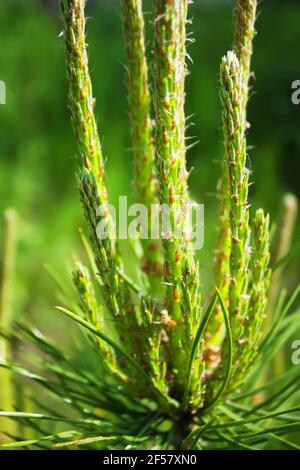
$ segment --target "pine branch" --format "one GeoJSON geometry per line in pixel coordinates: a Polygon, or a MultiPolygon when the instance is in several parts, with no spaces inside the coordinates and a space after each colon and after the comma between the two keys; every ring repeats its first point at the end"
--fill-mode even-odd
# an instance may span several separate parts
{"type": "MultiPolygon", "coordinates": [[[[168,0],[155,0],[155,20],[154,24],[155,36],[154,74],[155,90],[155,106],[156,128],[155,136],[156,150],[156,164],[159,186],[160,204],[169,206],[170,216],[170,229],[163,239],[164,265],[164,279],[166,286],[165,308],[171,320],[167,333],[170,339],[170,356],[175,393],[183,394],[186,374],[186,366],[190,351],[190,338],[194,336],[200,308],[198,267],[194,262],[186,232],[186,209],[189,198],[188,194],[187,181],[185,137],[185,116],[184,112],[185,92],[185,78],[187,71],[185,62],[186,52],[186,28],[188,1],[168,0]],[[182,237],[176,237],[174,233],[175,228],[181,229],[182,237]]],[[[200,384],[201,360],[193,372],[192,388],[196,386],[198,393],[200,384]]]]}
{"type": "MultiPolygon", "coordinates": [[[[255,22],[257,6],[257,0],[237,0],[235,10],[233,49],[240,63],[242,86],[241,95],[245,129],[248,127],[247,120],[247,107],[249,92],[249,86],[251,59],[253,51],[253,41],[255,34],[255,30],[254,26],[255,22]]],[[[229,214],[228,199],[228,193],[229,189],[228,176],[226,165],[223,162],[222,169],[222,176],[219,185],[218,191],[220,202],[218,226],[218,236],[217,247],[215,251],[215,258],[214,263],[215,269],[216,285],[220,286],[223,298],[227,300],[228,292],[229,268],[230,244],[229,214]]],[[[214,316],[214,320],[210,326],[210,332],[217,331],[218,335],[209,340],[213,342],[220,339],[221,320],[222,318],[218,308],[214,316]]]]}
{"type": "MultiPolygon", "coordinates": [[[[88,268],[78,262],[77,262],[72,274],[74,285],[76,288],[80,298],[80,306],[84,319],[90,322],[93,326],[99,328],[102,332],[105,328],[104,313],[98,304],[94,288],[88,268]]],[[[110,348],[108,348],[106,344],[102,342],[97,338],[90,336],[100,354],[106,360],[103,362],[111,362],[116,363],[116,358],[110,348]]]]}
{"type": "Polygon", "coordinates": [[[85,0],[61,0],[61,9],[64,28],[66,51],[67,72],[69,84],[69,104],[74,132],[76,137],[80,152],[81,160],[79,175],[79,189],[91,240],[95,254],[97,267],[104,285],[103,293],[106,304],[112,316],[117,320],[116,325],[120,338],[133,354],[141,349],[139,337],[139,327],[127,288],[118,272],[122,269],[122,265],[113,235],[113,226],[108,207],[108,197],[105,183],[104,168],[104,162],[93,109],[95,103],[89,71],[85,37],[85,0]],[[105,229],[107,236],[99,236],[98,230],[99,222],[105,229]],[[99,215],[99,207],[103,209],[99,215]]]}
{"type": "Polygon", "coordinates": [[[248,300],[247,292],[249,279],[248,267],[250,254],[249,242],[250,232],[248,221],[249,221],[248,189],[249,171],[246,166],[245,114],[242,102],[243,90],[242,71],[236,55],[231,51],[222,59],[221,68],[221,88],[220,92],[223,112],[223,128],[225,144],[226,162],[229,184],[229,221],[231,241],[231,250],[229,263],[230,271],[229,300],[229,310],[235,344],[234,358],[238,367],[239,353],[245,340],[245,323],[247,318],[248,300]]]}
{"type": "Polygon", "coordinates": [[[270,251],[269,215],[265,216],[263,209],[258,209],[255,214],[252,224],[251,249],[252,250],[250,263],[251,279],[251,283],[249,287],[249,293],[250,297],[248,315],[248,325],[246,334],[248,339],[247,350],[248,354],[243,360],[247,365],[251,364],[256,356],[258,347],[262,334],[262,328],[267,301],[267,295],[270,283],[271,271],[269,267],[270,251]]]}
{"type": "Polygon", "coordinates": [[[151,117],[151,101],[148,80],[148,69],[146,57],[144,23],[141,0],[122,0],[122,5],[124,28],[124,33],[127,61],[127,75],[129,108],[134,159],[134,185],[137,201],[145,205],[148,210],[148,239],[141,239],[144,252],[142,263],[142,269],[148,276],[154,294],[161,292],[161,277],[162,269],[160,244],[158,240],[151,240],[151,210],[151,204],[158,203],[157,192],[157,184],[155,176],[154,161],[153,128],[153,123],[151,117]]]}
{"type": "Polygon", "coordinates": [[[255,34],[255,24],[257,5],[257,0],[237,0],[236,4],[235,13],[234,36],[233,49],[240,63],[242,72],[243,90],[243,105],[246,113],[247,102],[248,102],[251,59],[253,51],[253,41],[255,34]]]}

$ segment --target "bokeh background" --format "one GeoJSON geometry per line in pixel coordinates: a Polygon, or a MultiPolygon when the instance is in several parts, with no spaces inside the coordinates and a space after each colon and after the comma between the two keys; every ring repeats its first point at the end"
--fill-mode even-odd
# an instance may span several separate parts
{"type": "MultiPolygon", "coordinates": [[[[82,251],[78,227],[84,226],[75,180],[77,151],[73,136],[68,113],[63,41],[60,37],[61,25],[57,0],[6,0],[0,2],[0,29],[1,33],[0,80],[5,81],[7,89],[7,104],[0,106],[0,236],[3,243],[3,213],[7,207],[14,207],[18,213],[17,251],[13,301],[13,315],[15,319],[28,319],[53,336],[68,335],[69,331],[59,327],[66,324],[52,308],[55,303],[56,288],[43,266],[51,264],[65,283],[73,255],[82,251]]],[[[282,194],[292,192],[300,198],[299,174],[300,170],[300,107],[291,103],[291,83],[300,77],[300,52],[299,43],[300,1],[264,0],[260,4],[253,64],[252,94],[249,106],[249,164],[252,170],[251,203],[253,207],[262,206],[270,212],[272,221],[277,222],[282,194]]],[[[213,250],[216,239],[217,207],[216,189],[223,152],[220,106],[218,92],[218,75],[220,59],[231,46],[233,1],[218,0],[195,0],[190,9],[190,15],[193,19],[192,29],[196,42],[188,48],[193,61],[189,64],[190,74],[187,80],[187,114],[193,114],[194,125],[188,133],[200,142],[188,152],[188,165],[191,170],[190,183],[193,198],[205,205],[205,245],[200,254],[202,275],[207,290],[211,281],[213,250]]],[[[88,41],[99,129],[107,162],[107,180],[112,201],[116,202],[119,195],[132,194],[131,182],[132,162],[124,70],[124,49],[119,0],[89,0],[88,41]]],[[[291,291],[299,279],[299,257],[296,253],[287,269],[284,282],[291,291]]],[[[149,56],[151,61],[151,1],[145,1],[149,56]]],[[[298,222],[294,243],[300,235],[298,222]]]]}

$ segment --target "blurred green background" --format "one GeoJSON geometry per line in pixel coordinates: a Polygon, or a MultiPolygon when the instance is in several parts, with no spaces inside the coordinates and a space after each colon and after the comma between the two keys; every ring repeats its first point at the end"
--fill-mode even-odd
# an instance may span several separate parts
{"type": "MultiPolygon", "coordinates": [[[[55,288],[44,268],[44,263],[50,263],[64,279],[73,254],[81,250],[78,227],[84,224],[75,182],[76,160],[76,149],[67,108],[67,87],[65,73],[63,40],[59,36],[61,29],[57,0],[7,0],[0,3],[0,28],[1,34],[0,79],[6,82],[8,104],[0,106],[0,215],[9,206],[15,207],[19,215],[16,284],[13,302],[15,318],[33,317],[42,328],[57,330],[58,315],[52,309],[55,299],[55,288]]],[[[300,56],[299,39],[300,1],[265,0],[260,4],[253,67],[256,76],[252,79],[253,91],[249,107],[249,119],[251,126],[249,133],[249,164],[252,170],[251,203],[253,207],[262,206],[270,212],[273,223],[277,219],[282,195],[289,190],[300,197],[299,175],[300,169],[300,107],[291,103],[291,83],[300,77],[300,56]]],[[[192,195],[197,201],[205,204],[205,246],[199,254],[204,282],[209,286],[216,232],[217,214],[216,188],[223,151],[220,108],[218,93],[218,75],[220,59],[231,46],[233,1],[196,0],[189,10],[194,23],[191,29],[196,40],[188,49],[194,63],[189,64],[190,74],[187,80],[187,114],[193,114],[194,126],[188,132],[200,142],[189,151],[188,166],[192,169],[190,181],[192,195]]],[[[99,129],[107,162],[107,179],[112,201],[116,202],[118,195],[133,194],[130,183],[132,168],[124,70],[124,52],[119,0],[99,0],[89,2],[88,41],[99,129]]],[[[286,282],[291,289],[299,278],[299,256],[289,266],[286,282]]],[[[151,59],[151,1],[145,1],[145,8],[148,31],[148,52],[151,59]]],[[[1,238],[3,225],[1,220],[1,238]]]]}

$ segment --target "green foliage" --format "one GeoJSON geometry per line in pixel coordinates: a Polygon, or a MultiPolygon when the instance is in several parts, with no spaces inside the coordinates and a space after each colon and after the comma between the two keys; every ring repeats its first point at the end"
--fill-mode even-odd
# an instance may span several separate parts
{"type": "MultiPolygon", "coordinates": [[[[72,358],[64,348],[58,347],[43,336],[41,332],[20,324],[15,326],[13,333],[6,335],[6,339],[22,341],[28,359],[34,366],[34,373],[28,369],[9,363],[2,365],[31,383],[43,388],[47,397],[47,407],[38,394],[34,400],[36,412],[0,412],[1,417],[7,416],[22,423],[25,428],[33,428],[36,438],[24,441],[21,436],[12,436],[15,442],[3,444],[3,448],[27,448],[31,449],[62,448],[132,449],[137,448],[156,449],[184,448],[207,449],[299,449],[297,434],[300,428],[299,417],[299,382],[300,366],[294,366],[279,377],[273,379],[260,386],[256,385],[258,376],[267,368],[277,351],[285,341],[292,337],[295,329],[300,327],[299,309],[292,311],[294,301],[299,292],[299,288],[291,300],[283,305],[279,313],[280,320],[263,339],[259,351],[259,357],[240,390],[206,410],[199,410],[193,418],[194,430],[188,435],[182,435],[182,422],[176,420],[176,415],[172,414],[172,426],[168,413],[164,413],[158,403],[144,399],[137,394],[129,393],[122,387],[115,384],[111,374],[103,374],[99,360],[98,352],[92,352],[84,342],[80,357],[72,358]],[[28,352],[37,348],[43,355],[43,360],[38,360],[28,352]],[[267,398],[255,405],[255,398],[263,392],[267,392],[267,398]]],[[[80,321],[86,327],[85,321],[79,317],[80,321]]],[[[95,331],[91,324],[88,331],[95,331]]]]}
{"type": "MultiPolygon", "coordinates": [[[[262,328],[270,277],[269,258],[269,219],[260,208],[251,221],[248,198],[249,172],[246,166],[246,112],[256,0],[237,0],[234,52],[230,51],[222,60],[220,88],[225,148],[222,182],[220,186],[220,232],[216,264],[216,288],[207,300],[208,306],[203,314],[198,261],[191,249],[188,234],[179,239],[172,233],[153,249],[152,243],[143,243],[144,255],[142,265],[137,266],[145,285],[145,290],[127,275],[119,247],[112,234],[112,222],[108,209],[109,198],[106,184],[104,159],[96,122],[86,42],[85,0],[61,0],[69,91],[68,99],[73,128],[80,154],[78,177],[78,186],[91,244],[82,236],[91,262],[91,270],[78,262],[73,271],[73,282],[79,296],[79,303],[75,305],[67,297],[65,306],[56,308],[83,328],[90,346],[82,339],[82,356],[73,358],[49,341],[38,331],[22,324],[2,333],[4,340],[26,342],[30,345],[26,367],[7,361],[0,364],[4,368],[29,379],[45,389],[51,398],[49,405],[38,399],[32,399],[38,412],[1,411],[0,416],[19,420],[22,425],[34,429],[36,438],[22,441],[22,436],[8,435],[14,442],[3,444],[4,448],[82,447],[87,448],[170,448],[227,449],[298,448],[291,435],[300,429],[299,408],[294,405],[298,395],[299,366],[260,386],[256,384],[279,344],[288,339],[300,322],[298,311],[288,315],[292,302],[281,306],[272,328],[261,341],[262,328]],[[98,220],[107,228],[108,238],[97,237],[98,220]],[[259,404],[254,404],[261,390],[266,394],[259,404]],[[42,355],[37,358],[30,351],[35,347],[42,355]],[[211,361],[212,347],[217,351],[215,361],[211,361]],[[277,411],[283,401],[291,405],[277,411]],[[273,394],[274,381],[281,386],[273,394]],[[99,215],[99,205],[105,208],[99,215]]],[[[154,27],[153,104],[155,125],[153,125],[144,34],[144,22],[140,0],[123,0],[123,16],[128,68],[128,90],[135,170],[136,198],[148,206],[157,201],[170,207],[172,225],[185,229],[187,204],[189,200],[186,163],[186,142],[185,91],[188,0],[156,0],[154,27]]]]}

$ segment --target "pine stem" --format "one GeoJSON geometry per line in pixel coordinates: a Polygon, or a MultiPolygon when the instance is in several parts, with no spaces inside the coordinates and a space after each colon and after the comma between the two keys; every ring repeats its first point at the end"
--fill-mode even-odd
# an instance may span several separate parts
{"type": "Polygon", "coordinates": [[[157,192],[157,187],[154,170],[153,123],[151,117],[151,103],[148,79],[148,69],[146,57],[144,30],[144,21],[141,0],[122,0],[122,5],[124,24],[124,33],[127,61],[127,75],[129,108],[134,159],[134,185],[137,201],[145,206],[148,211],[148,238],[142,240],[144,255],[142,262],[142,269],[147,275],[154,294],[161,292],[161,276],[162,268],[160,243],[156,240],[151,240],[150,234],[151,220],[151,204],[158,203],[157,192]]]}
{"type": "Polygon", "coordinates": [[[221,97],[223,113],[223,126],[225,142],[226,163],[227,167],[229,184],[229,221],[231,241],[231,250],[229,263],[230,273],[229,298],[229,309],[231,322],[236,344],[236,352],[235,357],[238,361],[238,353],[245,339],[245,322],[248,305],[247,291],[249,278],[248,271],[249,258],[250,254],[249,243],[250,231],[248,223],[249,218],[248,193],[248,187],[249,171],[246,166],[245,114],[243,104],[243,88],[242,71],[236,55],[231,51],[222,59],[221,70],[221,97]]]}
{"type": "Polygon", "coordinates": [[[243,90],[243,106],[246,114],[246,110],[249,94],[249,84],[251,61],[253,50],[253,41],[255,34],[255,24],[257,5],[257,0],[237,0],[236,5],[235,14],[234,37],[234,51],[240,63],[242,72],[243,90]]]}
{"type": "Polygon", "coordinates": [[[247,327],[246,331],[247,343],[246,353],[243,357],[244,366],[249,368],[256,356],[258,347],[262,334],[262,328],[267,302],[267,294],[269,289],[271,272],[269,268],[270,252],[270,244],[269,215],[265,216],[263,209],[257,209],[251,225],[252,229],[251,240],[252,240],[250,265],[251,275],[251,280],[249,288],[250,299],[249,303],[247,327]]]}
{"type": "MultiPolygon", "coordinates": [[[[164,279],[166,286],[165,308],[172,321],[168,333],[170,340],[170,357],[174,387],[179,395],[183,392],[186,370],[186,366],[190,349],[190,338],[195,334],[195,328],[200,308],[198,267],[194,262],[192,254],[189,250],[187,237],[185,237],[186,219],[186,208],[188,201],[185,136],[185,116],[184,112],[185,92],[185,78],[187,71],[185,62],[186,52],[186,29],[188,0],[155,0],[155,47],[154,66],[156,131],[155,135],[156,149],[156,165],[159,184],[160,205],[167,205],[170,211],[170,230],[163,236],[164,268],[164,279]],[[176,237],[173,232],[175,227],[181,229],[182,237],[176,237]]],[[[199,369],[193,371],[197,378],[198,387],[200,386],[199,369]]]]}
{"type": "MultiPolygon", "coordinates": [[[[253,51],[253,42],[255,31],[254,27],[257,7],[257,0],[237,0],[235,10],[233,49],[236,55],[240,65],[242,86],[241,91],[241,109],[245,130],[248,126],[247,121],[247,106],[249,94],[249,84],[251,63],[251,59],[253,51]]],[[[228,193],[229,191],[228,174],[225,162],[222,163],[222,176],[219,185],[219,191],[218,191],[220,202],[218,226],[218,239],[214,263],[215,269],[216,285],[220,286],[221,292],[224,299],[228,298],[229,264],[230,248],[231,242],[230,238],[229,219],[228,193]]],[[[210,326],[210,331],[218,331],[217,340],[220,336],[220,332],[222,317],[218,307],[213,320],[210,326]]],[[[214,337],[210,340],[214,342],[214,337]]]]}
{"type": "Polygon", "coordinates": [[[139,325],[132,305],[127,287],[118,272],[122,269],[122,265],[113,235],[113,226],[108,207],[108,197],[105,183],[104,168],[104,162],[93,109],[95,103],[89,71],[85,37],[85,0],[61,0],[61,8],[65,31],[67,72],[69,83],[69,104],[74,131],[80,151],[81,159],[79,177],[79,190],[95,255],[97,267],[104,285],[103,293],[106,304],[111,315],[116,319],[116,323],[121,342],[124,342],[133,354],[141,349],[139,334],[139,325]],[[106,238],[98,236],[99,219],[107,234],[106,238]],[[135,335],[134,341],[130,341],[130,334],[135,335]],[[102,212],[98,213],[101,206],[102,212]]]}

